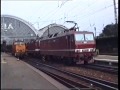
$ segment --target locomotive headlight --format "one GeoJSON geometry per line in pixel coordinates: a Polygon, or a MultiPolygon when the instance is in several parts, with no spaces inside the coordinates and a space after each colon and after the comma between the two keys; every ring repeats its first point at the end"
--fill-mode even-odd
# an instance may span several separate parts
{"type": "Polygon", "coordinates": [[[75,49],[76,54],[77,53],[82,52],[82,49],[75,49]]]}
{"type": "Polygon", "coordinates": [[[79,52],[82,52],[82,49],[80,49],[79,52]]]}
{"type": "Polygon", "coordinates": [[[95,48],[92,48],[92,49],[89,50],[92,51],[94,52],[95,50],[95,48]]]}
{"type": "Polygon", "coordinates": [[[92,49],[88,49],[89,52],[93,50],[92,49]]]}
{"type": "Polygon", "coordinates": [[[77,52],[77,49],[75,49],[75,52],[77,52]]]}
{"type": "Polygon", "coordinates": [[[77,49],[75,49],[75,52],[78,53],[80,51],[77,49]]]}

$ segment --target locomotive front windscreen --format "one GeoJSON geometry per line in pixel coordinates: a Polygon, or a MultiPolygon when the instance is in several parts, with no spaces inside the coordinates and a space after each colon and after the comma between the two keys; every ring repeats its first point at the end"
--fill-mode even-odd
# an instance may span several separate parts
{"type": "Polygon", "coordinates": [[[94,40],[93,34],[85,34],[85,41],[90,41],[94,40]]]}
{"type": "Polygon", "coordinates": [[[84,41],[84,34],[75,34],[75,40],[78,41],[84,41]]]}
{"type": "Polygon", "coordinates": [[[26,43],[23,42],[15,42],[14,45],[22,45],[26,43]]]}
{"type": "Polygon", "coordinates": [[[78,41],[93,41],[94,39],[93,34],[75,34],[75,40],[78,41]]]}

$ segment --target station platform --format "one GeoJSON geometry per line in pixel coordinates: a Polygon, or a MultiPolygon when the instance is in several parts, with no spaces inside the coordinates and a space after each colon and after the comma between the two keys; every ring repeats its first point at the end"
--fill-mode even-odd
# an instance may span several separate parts
{"type": "Polygon", "coordinates": [[[107,59],[114,60],[118,60],[118,56],[105,55],[98,55],[94,58],[99,59],[107,59]]]}
{"type": "Polygon", "coordinates": [[[60,83],[58,82],[54,79],[50,77],[44,73],[37,69],[24,62],[20,60],[21,61],[17,61],[17,58],[13,57],[12,56],[5,53],[2,53],[1,56],[1,89],[7,89],[5,90],[9,89],[13,90],[14,89],[21,90],[25,89],[23,90],[29,89],[27,90],[32,90],[36,89],[41,90],[69,90],[69,89],[60,83]]]}
{"type": "Polygon", "coordinates": [[[108,62],[118,63],[118,56],[105,55],[98,55],[95,57],[95,61],[99,61],[108,62]]]}

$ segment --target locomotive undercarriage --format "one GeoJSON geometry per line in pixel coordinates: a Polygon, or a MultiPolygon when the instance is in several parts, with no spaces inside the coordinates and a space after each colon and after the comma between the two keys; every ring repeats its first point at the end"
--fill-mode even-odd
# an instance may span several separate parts
{"type": "Polygon", "coordinates": [[[81,55],[77,55],[76,59],[75,57],[76,61],[76,64],[87,64],[94,63],[93,55],[91,54],[79,54],[81,55]]]}
{"type": "Polygon", "coordinates": [[[93,55],[89,56],[85,55],[77,55],[77,57],[66,57],[58,56],[46,55],[42,55],[42,59],[40,59],[44,62],[49,61],[47,62],[51,61],[49,62],[54,62],[61,63],[61,62],[65,64],[65,65],[69,65],[80,64],[87,64],[94,63],[93,55]]]}
{"type": "Polygon", "coordinates": [[[25,53],[13,53],[11,54],[18,58],[23,59],[25,55],[25,53]]]}

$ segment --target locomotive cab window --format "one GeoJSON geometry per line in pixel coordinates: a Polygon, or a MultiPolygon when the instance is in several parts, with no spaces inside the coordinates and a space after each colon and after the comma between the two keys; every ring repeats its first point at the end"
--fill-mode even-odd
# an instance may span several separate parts
{"type": "Polygon", "coordinates": [[[15,42],[14,45],[19,45],[17,44],[22,45],[25,43],[23,42],[15,42]]]}
{"type": "Polygon", "coordinates": [[[12,44],[16,45],[19,44],[17,43],[19,42],[16,42],[12,44]]]}
{"type": "Polygon", "coordinates": [[[84,41],[84,34],[75,34],[75,40],[78,41],[84,41]]]}
{"type": "Polygon", "coordinates": [[[20,42],[20,45],[26,44],[24,42],[20,42]]]}
{"type": "Polygon", "coordinates": [[[94,40],[93,34],[85,34],[85,39],[86,41],[90,41],[94,40]]]}

